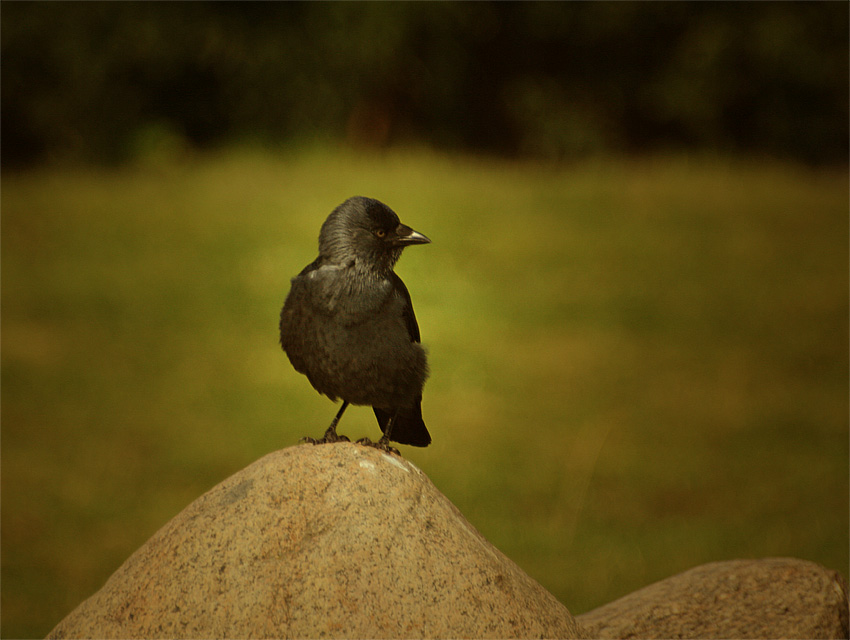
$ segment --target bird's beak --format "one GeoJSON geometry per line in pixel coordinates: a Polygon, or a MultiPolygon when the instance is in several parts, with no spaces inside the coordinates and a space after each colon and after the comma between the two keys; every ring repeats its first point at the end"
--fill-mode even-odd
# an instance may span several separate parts
{"type": "Polygon", "coordinates": [[[426,244],[431,242],[429,238],[418,232],[403,224],[399,224],[396,230],[392,243],[397,246],[405,246],[419,244],[426,244]]]}

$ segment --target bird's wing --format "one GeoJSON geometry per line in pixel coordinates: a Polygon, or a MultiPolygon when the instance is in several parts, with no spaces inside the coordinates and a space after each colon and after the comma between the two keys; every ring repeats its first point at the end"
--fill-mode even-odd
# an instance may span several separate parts
{"type": "Polygon", "coordinates": [[[421,342],[419,329],[414,312],[410,295],[405,285],[399,276],[393,272],[391,275],[391,282],[395,292],[401,297],[404,303],[402,313],[411,341],[417,343],[421,342]]]}

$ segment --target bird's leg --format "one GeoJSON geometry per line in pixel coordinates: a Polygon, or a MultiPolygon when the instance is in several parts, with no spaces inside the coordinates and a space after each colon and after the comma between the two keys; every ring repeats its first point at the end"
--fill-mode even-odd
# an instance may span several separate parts
{"type": "Polygon", "coordinates": [[[356,443],[372,447],[401,456],[399,450],[389,445],[391,432],[395,422],[397,414],[394,414],[387,423],[386,427],[382,436],[378,442],[373,442],[367,436],[356,441],[358,442],[356,443]]]}
{"type": "Polygon", "coordinates": [[[307,437],[302,438],[301,442],[316,444],[332,443],[337,442],[350,442],[349,438],[343,435],[338,435],[336,432],[336,427],[346,409],[349,404],[349,401],[343,401],[342,405],[322,438],[318,439],[307,437]]]}

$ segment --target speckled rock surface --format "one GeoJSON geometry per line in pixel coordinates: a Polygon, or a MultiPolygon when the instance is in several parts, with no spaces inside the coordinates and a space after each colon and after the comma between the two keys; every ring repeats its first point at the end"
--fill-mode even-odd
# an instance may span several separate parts
{"type": "Polygon", "coordinates": [[[487,541],[464,518],[419,469],[406,460],[352,443],[317,446],[301,445],[270,454],[210,490],[163,527],[113,574],[104,587],[68,615],[51,633],[50,638],[345,637],[375,638],[436,637],[579,637],[578,625],[565,607],[487,541]]]}
{"type": "Polygon", "coordinates": [[[787,558],[772,558],[759,560],[738,560],[706,564],[648,586],[611,603],[576,618],[590,636],[600,638],[848,638],[848,596],[846,583],[841,575],[812,562],[787,558]]]}

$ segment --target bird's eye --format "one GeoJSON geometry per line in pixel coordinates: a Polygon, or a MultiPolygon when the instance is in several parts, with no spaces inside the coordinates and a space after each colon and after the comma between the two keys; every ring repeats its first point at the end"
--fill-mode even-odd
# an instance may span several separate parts
{"type": "Polygon", "coordinates": [[[379,228],[374,231],[374,234],[379,238],[384,238],[386,234],[385,230],[379,228]]]}

